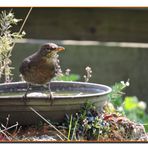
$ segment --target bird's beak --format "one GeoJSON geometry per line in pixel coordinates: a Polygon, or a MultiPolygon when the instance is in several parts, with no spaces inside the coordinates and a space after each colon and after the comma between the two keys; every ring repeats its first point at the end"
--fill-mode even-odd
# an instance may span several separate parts
{"type": "Polygon", "coordinates": [[[56,47],[56,51],[58,51],[56,52],[63,51],[66,49],[64,47],[60,46],[59,45],[57,49],[56,47]]]}

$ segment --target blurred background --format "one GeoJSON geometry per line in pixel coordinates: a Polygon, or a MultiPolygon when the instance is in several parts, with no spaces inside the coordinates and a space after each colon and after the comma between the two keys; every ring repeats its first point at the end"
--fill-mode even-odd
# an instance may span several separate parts
{"type": "MultiPolygon", "coordinates": [[[[19,75],[18,68],[23,58],[24,58],[38,49],[43,43],[52,41],[65,47],[66,51],[60,54],[61,67],[64,72],[67,68],[71,69],[71,73],[79,74],[81,78],[80,80],[84,81],[83,75],[85,74],[85,66],[91,66],[93,73],[90,82],[99,83],[111,86],[117,82],[130,80],[130,85],[125,94],[131,96],[136,96],[142,100],[144,100],[148,103],[148,40],[148,8],[33,8],[33,9],[25,25],[24,30],[26,33],[26,39],[16,44],[12,54],[12,60],[14,68],[14,81],[20,80],[19,75]]],[[[16,18],[24,19],[29,9],[30,8],[1,8],[0,11],[13,9],[16,18]]],[[[18,31],[22,23],[21,21],[15,29],[18,31]]]]}

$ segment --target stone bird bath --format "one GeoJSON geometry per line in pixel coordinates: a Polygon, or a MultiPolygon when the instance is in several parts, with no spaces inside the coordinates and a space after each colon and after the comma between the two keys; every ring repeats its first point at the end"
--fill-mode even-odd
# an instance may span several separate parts
{"type": "Polygon", "coordinates": [[[102,107],[107,100],[108,99],[108,95],[111,91],[111,88],[105,85],[97,84],[93,83],[79,82],[52,81],[51,84],[51,89],[53,93],[54,99],[53,104],[51,107],[51,102],[46,93],[48,89],[41,86],[34,86],[30,87],[32,88],[27,96],[28,101],[25,104],[23,100],[23,95],[26,90],[27,86],[26,82],[18,82],[4,83],[0,84],[0,123],[1,123],[5,124],[7,116],[10,115],[9,124],[13,124],[17,122],[21,125],[26,125],[40,123],[38,122],[43,120],[31,110],[30,107],[34,108],[37,111],[44,117],[52,121],[62,121],[62,118],[63,120],[65,114],[69,114],[74,113],[79,111],[81,105],[87,101],[90,101],[95,104],[98,109],[102,107]]]}

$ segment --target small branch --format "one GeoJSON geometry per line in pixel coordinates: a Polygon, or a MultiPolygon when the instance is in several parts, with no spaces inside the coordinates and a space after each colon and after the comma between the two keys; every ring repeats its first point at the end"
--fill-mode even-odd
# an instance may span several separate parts
{"type": "Polygon", "coordinates": [[[11,126],[7,128],[3,125],[1,126],[4,128],[3,131],[0,127],[0,133],[1,133],[6,136],[6,137],[9,141],[13,140],[7,135],[8,133],[9,134],[7,131],[10,129],[18,126],[18,123],[16,123],[16,124],[11,126]],[[7,132],[7,134],[6,134],[5,132],[7,132]]]}
{"type": "MultiPolygon", "coordinates": [[[[0,133],[8,130],[17,126],[18,126],[18,123],[16,123],[16,124],[4,129],[5,130],[1,130],[0,128],[0,133]]],[[[3,125],[3,127],[4,127],[4,126],[3,125]]]]}
{"type": "Polygon", "coordinates": [[[26,22],[32,10],[32,7],[31,7],[28,12],[22,25],[19,31],[19,35],[21,33],[26,22]]]}
{"type": "Polygon", "coordinates": [[[69,139],[62,133],[53,125],[41,115],[34,109],[31,107],[29,108],[35,113],[47,123],[53,128],[66,139],[69,139]]]}
{"type": "MultiPolygon", "coordinates": [[[[28,12],[25,18],[25,20],[24,20],[22,25],[19,31],[19,35],[22,31],[24,26],[25,25],[28,18],[32,10],[32,7],[31,7],[28,12]]],[[[12,51],[16,43],[15,41],[12,46],[12,48],[10,52],[9,53],[8,57],[10,57],[12,51]]]]}
{"type": "Polygon", "coordinates": [[[10,142],[11,140],[7,134],[1,130],[0,131],[4,136],[5,134],[6,139],[7,138],[10,142]]]}
{"type": "Polygon", "coordinates": [[[64,141],[62,137],[60,135],[56,134],[62,141],[64,141]]]}

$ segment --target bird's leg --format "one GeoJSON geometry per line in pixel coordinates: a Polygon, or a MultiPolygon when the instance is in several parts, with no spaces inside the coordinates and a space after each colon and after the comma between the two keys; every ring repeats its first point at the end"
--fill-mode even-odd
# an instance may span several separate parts
{"type": "Polygon", "coordinates": [[[23,101],[26,102],[27,100],[27,96],[29,89],[31,86],[31,84],[29,83],[27,83],[27,88],[25,93],[23,97],[23,101]]]}
{"type": "Polygon", "coordinates": [[[48,89],[49,95],[48,93],[48,98],[51,102],[51,106],[52,106],[54,98],[50,87],[50,82],[42,86],[47,89],[48,89]]]}
{"type": "Polygon", "coordinates": [[[51,106],[52,106],[54,98],[51,90],[50,83],[49,81],[48,87],[49,95],[51,102],[51,106]]]}

